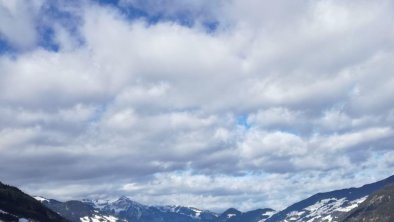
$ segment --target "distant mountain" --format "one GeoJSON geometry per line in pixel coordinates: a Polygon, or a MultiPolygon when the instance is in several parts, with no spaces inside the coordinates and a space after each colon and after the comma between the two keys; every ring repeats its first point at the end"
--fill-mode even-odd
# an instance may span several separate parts
{"type": "Polygon", "coordinates": [[[347,213],[365,201],[369,195],[389,184],[394,183],[394,175],[378,182],[366,185],[359,188],[351,188],[316,194],[306,199],[296,203],[285,209],[277,213],[265,221],[268,222],[320,222],[336,222],[347,213]]]}
{"type": "Polygon", "coordinates": [[[38,201],[32,197],[24,193],[20,190],[18,188],[7,185],[0,182],[0,221],[31,221],[60,222],[64,222],[69,221],[58,214],[44,206],[38,201]]]}
{"type": "Polygon", "coordinates": [[[389,185],[369,196],[366,201],[365,201],[356,208],[352,210],[349,214],[345,216],[342,222],[376,222],[374,221],[383,222],[394,222],[394,185],[389,185]]]}
{"type": "Polygon", "coordinates": [[[147,206],[131,200],[126,197],[122,197],[117,200],[112,202],[108,201],[93,200],[73,201],[62,202],[54,200],[49,200],[41,197],[37,197],[43,204],[74,222],[84,221],[94,221],[96,220],[104,222],[126,221],[141,222],[215,222],[217,215],[209,211],[200,210],[192,207],[172,206],[147,206]]]}
{"type": "Polygon", "coordinates": [[[90,204],[80,201],[73,200],[64,202],[59,201],[51,199],[46,199],[42,197],[34,197],[39,201],[49,208],[63,216],[71,221],[80,221],[87,222],[97,220],[95,221],[107,222],[122,221],[115,217],[104,213],[102,213],[97,210],[90,204]]]}
{"type": "Polygon", "coordinates": [[[247,212],[242,212],[232,208],[219,215],[209,211],[200,210],[192,207],[174,206],[147,206],[131,200],[126,197],[122,197],[117,200],[112,202],[108,201],[93,200],[73,201],[62,202],[54,200],[50,200],[40,197],[35,197],[48,207],[74,222],[82,221],[83,222],[98,220],[104,222],[126,221],[139,222],[263,222],[273,214],[275,210],[269,209],[260,209],[247,212]]]}

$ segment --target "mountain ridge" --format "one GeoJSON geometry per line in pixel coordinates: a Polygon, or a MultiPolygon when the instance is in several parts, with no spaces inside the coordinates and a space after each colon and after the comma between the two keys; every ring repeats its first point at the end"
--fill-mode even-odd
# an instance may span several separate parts
{"type": "MultiPolygon", "coordinates": [[[[71,200],[63,202],[38,196],[34,197],[36,201],[73,222],[125,222],[129,221],[136,222],[308,222],[354,222],[355,220],[344,220],[344,218],[354,217],[357,212],[366,212],[366,210],[358,210],[367,204],[376,193],[385,192],[385,187],[392,185],[393,200],[394,198],[394,175],[382,180],[359,187],[354,187],[326,192],[317,193],[305,199],[295,203],[284,209],[277,212],[269,208],[251,210],[243,213],[235,208],[230,208],[219,214],[213,212],[208,210],[202,210],[194,207],[176,206],[151,206],[142,204],[131,199],[129,197],[123,196],[113,201],[105,200],[91,200],[87,199],[79,200],[71,200]]],[[[0,206],[0,216],[7,212],[0,206]]],[[[17,221],[15,220],[8,220],[3,218],[4,221],[17,221]]]]}

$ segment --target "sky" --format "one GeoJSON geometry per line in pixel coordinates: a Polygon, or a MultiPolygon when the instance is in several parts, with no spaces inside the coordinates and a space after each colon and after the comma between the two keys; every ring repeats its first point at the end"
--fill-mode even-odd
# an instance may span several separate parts
{"type": "Polygon", "coordinates": [[[0,181],[17,186],[30,194],[63,200],[88,198],[111,199],[124,195],[145,204],[160,205],[183,205],[218,211],[231,207],[246,210],[268,207],[279,210],[314,193],[367,184],[394,174],[394,1],[388,0],[178,0],[0,0],[0,181]]]}

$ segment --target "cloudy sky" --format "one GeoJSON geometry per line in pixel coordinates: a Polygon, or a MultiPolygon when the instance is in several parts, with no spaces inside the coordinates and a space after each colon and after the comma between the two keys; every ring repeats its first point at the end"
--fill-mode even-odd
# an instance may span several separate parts
{"type": "Polygon", "coordinates": [[[63,200],[75,198],[113,198],[124,195],[146,204],[179,204],[220,211],[231,206],[244,210],[266,207],[280,209],[317,192],[362,185],[390,176],[394,170],[394,2],[390,0],[183,0],[69,0],[0,0],[0,181],[15,185],[32,194],[63,200]]]}

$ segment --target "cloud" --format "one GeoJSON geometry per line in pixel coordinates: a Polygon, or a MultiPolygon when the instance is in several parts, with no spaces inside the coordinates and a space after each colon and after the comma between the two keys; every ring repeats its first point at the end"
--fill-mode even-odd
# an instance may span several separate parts
{"type": "Polygon", "coordinates": [[[0,54],[0,165],[4,172],[0,179],[20,186],[30,192],[59,199],[92,197],[111,198],[125,193],[147,204],[184,204],[221,210],[236,203],[244,210],[265,207],[280,208],[316,192],[346,187],[355,179],[357,185],[373,181],[369,175],[392,175],[392,153],[394,104],[391,99],[394,81],[391,72],[393,66],[392,9],[394,5],[389,1],[303,1],[296,4],[291,1],[236,1],[205,1],[160,1],[158,5],[151,1],[121,1],[116,5],[101,4],[91,1],[66,5],[35,2],[30,4],[0,2],[0,15],[16,27],[0,22],[0,34],[15,46],[30,48],[13,54],[0,54]],[[59,48],[43,47],[41,33],[34,28],[38,21],[43,26],[51,28],[53,35],[47,43],[56,44],[59,48]],[[44,11],[30,14],[34,19],[22,13],[30,7],[44,11]],[[217,23],[216,29],[208,30],[204,25],[208,21],[217,23]],[[141,16],[132,16],[132,7],[146,13],[141,16]],[[16,30],[25,31],[20,39],[12,37],[16,30]],[[181,19],[192,19],[192,23],[184,24],[181,19]],[[56,10],[55,16],[48,16],[48,11],[56,10]],[[286,190],[295,191],[288,196],[286,190]]]}
{"type": "Polygon", "coordinates": [[[35,137],[37,129],[32,128],[16,129],[9,128],[1,131],[0,135],[1,141],[0,146],[4,151],[5,152],[9,149],[28,142],[35,137]]]}
{"type": "Polygon", "coordinates": [[[336,150],[347,149],[351,148],[355,146],[361,146],[362,144],[381,139],[391,137],[393,134],[393,130],[390,128],[370,128],[357,132],[351,132],[344,134],[338,135],[334,135],[327,137],[323,137],[323,143],[319,139],[312,141],[322,145],[320,145],[322,149],[329,149],[336,150]]]}
{"type": "Polygon", "coordinates": [[[40,0],[28,1],[19,0],[15,1],[10,1],[2,0],[0,3],[0,39],[5,37],[5,40],[10,42],[14,47],[21,48],[29,48],[35,46],[38,38],[38,34],[35,28],[35,20],[40,8],[43,3],[44,2],[40,0]]]}
{"type": "Polygon", "coordinates": [[[288,127],[299,122],[303,120],[302,114],[298,111],[293,111],[286,108],[280,107],[273,107],[263,110],[259,110],[256,114],[252,114],[248,116],[248,120],[249,124],[253,125],[257,125],[257,126],[266,128],[267,127],[288,127]]]}
{"type": "Polygon", "coordinates": [[[287,155],[291,156],[296,155],[305,155],[305,146],[302,139],[290,133],[280,132],[270,132],[252,131],[248,132],[241,149],[245,156],[252,159],[258,158],[260,156],[278,156],[287,155]]]}

